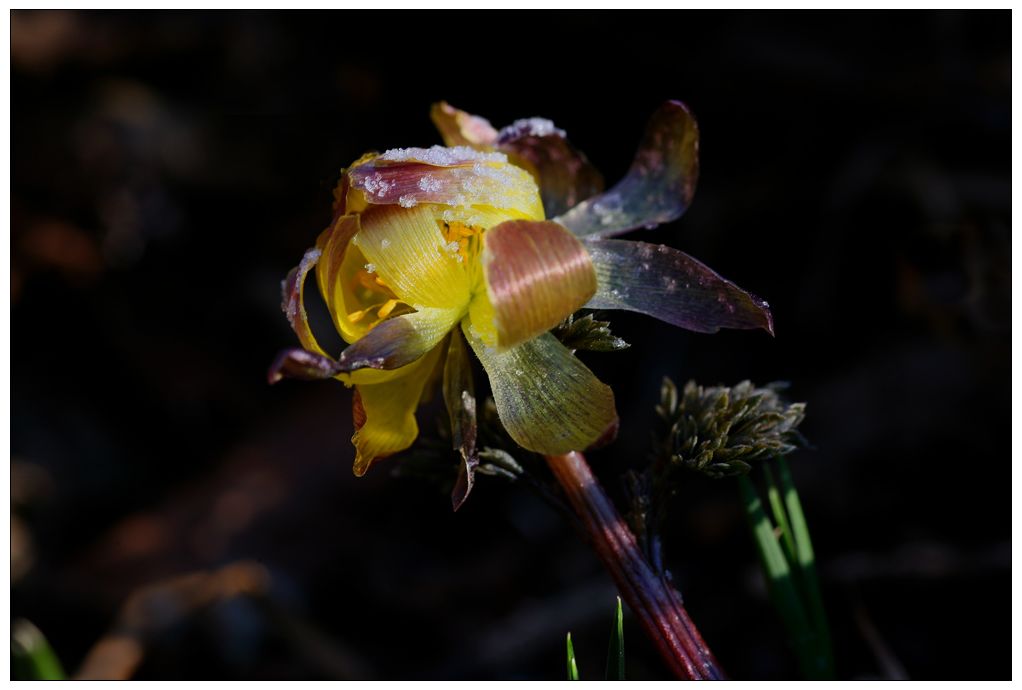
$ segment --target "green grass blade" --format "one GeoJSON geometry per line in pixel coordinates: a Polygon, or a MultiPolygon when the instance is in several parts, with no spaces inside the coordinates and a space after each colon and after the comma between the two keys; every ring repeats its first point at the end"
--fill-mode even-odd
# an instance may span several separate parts
{"type": "Polygon", "coordinates": [[[623,612],[621,598],[617,596],[617,603],[609,643],[605,675],[605,680],[625,680],[625,659],[623,633],[623,612]]]}
{"type": "Polygon", "coordinates": [[[792,533],[794,537],[798,564],[801,571],[805,597],[813,627],[820,641],[822,671],[834,678],[833,656],[830,635],[815,565],[815,557],[807,524],[788,464],[784,458],[780,456],[778,463],[780,483],[784,496],[785,506],[791,521],[792,533]]]}
{"type": "Polygon", "coordinates": [[[785,556],[789,563],[798,563],[795,541],[784,505],[781,492],[768,465],[764,463],[763,467],[767,480],[768,499],[775,524],[780,533],[781,545],[784,550],[785,556]]]}
{"type": "Polygon", "coordinates": [[[66,675],[56,655],[39,629],[27,620],[20,619],[13,622],[11,651],[12,663],[12,675],[15,679],[32,680],[65,680],[66,675]]]}
{"type": "Polygon", "coordinates": [[[799,661],[803,674],[810,679],[819,679],[817,638],[810,624],[792,576],[792,571],[775,533],[774,528],[767,515],[751,481],[747,476],[739,476],[738,480],[748,520],[766,577],[770,596],[786,630],[799,661]]]}
{"type": "Polygon", "coordinates": [[[574,651],[571,638],[571,633],[569,632],[566,638],[567,666],[567,676],[568,680],[579,680],[578,670],[574,651]]]}

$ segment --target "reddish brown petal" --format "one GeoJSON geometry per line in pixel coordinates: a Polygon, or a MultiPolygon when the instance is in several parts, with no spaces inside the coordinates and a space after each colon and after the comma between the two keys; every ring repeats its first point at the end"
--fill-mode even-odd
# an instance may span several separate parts
{"type": "Polygon", "coordinates": [[[505,348],[521,343],[552,328],[587,302],[596,290],[596,274],[584,244],[558,224],[550,221],[506,221],[486,232],[483,260],[488,296],[493,307],[498,347],[505,348]]]}
{"type": "Polygon", "coordinates": [[[555,219],[578,236],[593,237],[609,237],[642,227],[650,227],[677,219],[685,212],[691,201],[698,175],[698,129],[695,119],[681,102],[669,101],[656,111],[650,120],[632,165],[624,179],[607,192],[587,200],[555,219]]]}
{"type": "Polygon", "coordinates": [[[645,243],[620,240],[592,240],[586,242],[598,277],[599,288],[586,307],[594,309],[619,309],[643,313],[680,327],[699,332],[712,333],[722,328],[746,329],[761,328],[773,334],[772,316],[767,302],[740,288],[695,259],[673,248],[645,243]]]}
{"type": "Polygon", "coordinates": [[[486,119],[465,112],[451,106],[445,102],[434,103],[431,109],[431,118],[434,124],[440,132],[444,141],[447,146],[490,146],[497,138],[497,132],[486,119]]]}

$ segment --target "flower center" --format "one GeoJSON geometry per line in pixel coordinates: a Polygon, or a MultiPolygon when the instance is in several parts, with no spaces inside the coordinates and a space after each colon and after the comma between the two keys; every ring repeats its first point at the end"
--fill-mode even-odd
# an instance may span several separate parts
{"type": "Polygon", "coordinates": [[[465,266],[470,266],[481,251],[483,229],[457,221],[439,221],[442,233],[447,243],[445,248],[456,257],[457,261],[465,266]]]}
{"type": "Polygon", "coordinates": [[[352,278],[352,291],[358,300],[359,304],[366,304],[370,306],[348,313],[348,320],[352,323],[358,323],[374,312],[376,318],[369,323],[368,328],[371,329],[390,316],[412,311],[411,307],[401,302],[383,280],[377,275],[373,264],[366,264],[363,268],[359,269],[352,278]]]}

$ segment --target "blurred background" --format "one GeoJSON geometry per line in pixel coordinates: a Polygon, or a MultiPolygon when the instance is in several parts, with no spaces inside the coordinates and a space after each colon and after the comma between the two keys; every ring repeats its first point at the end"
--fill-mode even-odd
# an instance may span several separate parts
{"type": "MultiPolygon", "coordinates": [[[[429,104],[442,99],[500,125],[535,114],[553,119],[613,184],[626,170],[647,117],[666,98],[685,100],[700,121],[702,172],[694,203],[683,219],[642,236],[689,252],[772,305],[778,332],[687,333],[637,315],[611,314],[612,330],[633,344],[625,352],[582,356],[615,389],[623,424],[618,441],[589,459],[614,496],[620,474],[648,456],[661,376],[707,384],[789,380],[789,397],[809,403],[803,431],[815,447],[790,457],[813,535],[842,678],[1006,678],[1010,673],[1010,25],[1008,13],[299,13],[93,13],[11,12],[12,618],[27,618],[43,631],[68,672],[159,678],[562,678],[564,633],[572,631],[583,677],[601,678],[615,590],[599,563],[569,525],[525,487],[483,477],[461,512],[434,486],[391,476],[401,457],[380,463],[361,481],[352,476],[350,392],[334,382],[266,386],[265,372],[277,350],[296,343],[279,306],[281,280],[330,219],[331,192],[341,169],[365,151],[440,143],[428,119],[429,104]]],[[[695,621],[727,671],[735,678],[795,678],[796,664],[766,596],[735,483],[692,477],[673,509],[666,556],[695,621]]],[[[629,677],[667,678],[655,652],[626,612],[629,677]]],[[[435,406],[419,415],[424,431],[434,428],[435,406]]]]}

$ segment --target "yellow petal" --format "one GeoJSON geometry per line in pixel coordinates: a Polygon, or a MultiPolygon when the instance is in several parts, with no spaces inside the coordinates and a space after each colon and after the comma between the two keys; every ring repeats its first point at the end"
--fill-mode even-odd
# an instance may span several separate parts
{"type": "Polygon", "coordinates": [[[489,347],[497,348],[497,331],[495,323],[495,313],[494,308],[485,289],[481,289],[475,294],[470,304],[468,321],[472,335],[489,347]]]}
{"type": "Polygon", "coordinates": [[[585,304],[596,291],[597,280],[592,261],[582,242],[559,224],[549,221],[508,221],[486,231],[483,263],[487,294],[493,307],[497,347],[509,347],[523,342],[552,328],[585,304]]]}
{"type": "Polygon", "coordinates": [[[584,449],[605,439],[616,431],[617,417],[612,390],[596,378],[591,371],[551,334],[545,333],[522,344],[503,351],[488,347],[472,334],[472,329],[465,319],[462,323],[463,332],[487,373],[501,422],[514,440],[527,450],[550,455],[584,449]]]}
{"type": "Polygon", "coordinates": [[[362,476],[373,462],[410,447],[417,437],[419,429],[414,415],[424,389],[440,359],[444,347],[437,347],[415,362],[399,370],[400,376],[384,383],[357,386],[353,402],[353,414],[355,430],[352,441],[356,449],[356,457],[353,469],[355,476],[362,476]]]}
{"type": "Polygon", "coordinates": [[[440,212],[436,206],[427,204],[409,208],[394,206],[371,207],[362,217],[362,229],[353,241],[365,258],[369,269],[374,270],[399,299],[414,307],[457,308],[466,307],[470,296],[469,277],[457,255],[457,248],[450,248],[441,231],[438,219],[440,212]]]}

